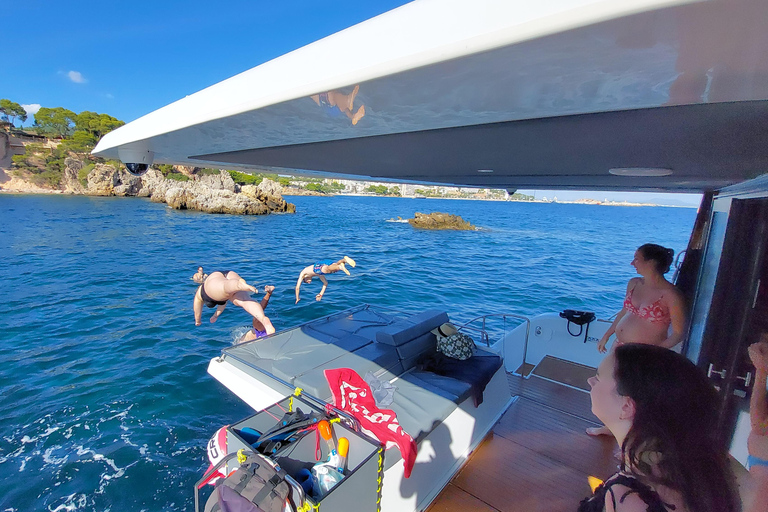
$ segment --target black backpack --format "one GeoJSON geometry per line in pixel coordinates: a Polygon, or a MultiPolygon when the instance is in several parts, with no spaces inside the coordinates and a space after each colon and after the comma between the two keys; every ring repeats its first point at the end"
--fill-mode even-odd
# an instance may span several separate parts
{"type": "MultiPolygon", "coordinates": [[[[286,479],[286,473],[275,463],[260,454],[253,452],[243,452],[245,458],[238,468],[226,477],[220,479],[204,508],[204,512],[283,512],[287,500],[292,500],[302,501],[303,497],[294,496],[295,489],[286,479]]],[[[226,463],[239,454],[233,453],[228,455],[206,473],[206,477],[216,471],[226,463]]],[[[295,501],[292,506],[296,505],[295,501]]]]}

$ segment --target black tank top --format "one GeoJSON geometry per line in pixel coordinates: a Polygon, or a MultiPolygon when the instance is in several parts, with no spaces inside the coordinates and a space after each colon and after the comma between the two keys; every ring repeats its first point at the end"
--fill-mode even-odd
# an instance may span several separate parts
{"type": "Polygon", "coordinates": [[[617,505],[616,497],[610,487],[619,484],[630,489],[619,498],[619,503],[623,502],[626,497],[630,494],[637,494],[642,501],[648,505],[647,512],[667,512],[675,510],[675,506],[664,503],[656,491],[633,476],[622,473],[617,473],[596,488],[593,495],[581,501],[577,512],[604,512],[606,497],[609,493],[615,510],[617,505]]]}

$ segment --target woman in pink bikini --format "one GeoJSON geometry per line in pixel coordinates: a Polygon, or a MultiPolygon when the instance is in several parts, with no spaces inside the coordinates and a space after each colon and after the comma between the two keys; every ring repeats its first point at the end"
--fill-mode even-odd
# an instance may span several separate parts
{"type": "MultiPolygon", "coordinates": [[[[631,263],[641,277],[632,278],[628,284],[623,307],[597,345],[598,352],[605,353],[609,338],[615,333],[615,341],[613,347],[625,344],[636,343],[654,345],[670,349],[681,342],[686,321],[686,316],[683,297],[673,284],[665,279],[664,274],[668,272],[673,261],[674,251],[656,244],[644,244],[638,248],[631,263]]],[[[606,427],[587,428],[587,433],[591,435],[610,434],[606,427]]]]}

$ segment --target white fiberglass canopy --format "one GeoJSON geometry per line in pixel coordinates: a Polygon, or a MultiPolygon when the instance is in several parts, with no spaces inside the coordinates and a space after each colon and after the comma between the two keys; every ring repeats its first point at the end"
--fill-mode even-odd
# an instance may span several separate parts
{"type": "Polygon", "coordinates": [[[691,191],[714,189],[765,173],[768,162],[768,2],[757,0],[674,1],[670,0],[550,0],[544,3],[516,0],[418,0],[299,49],[166,106],[106,135],[94,150],[95,155],[124,160],[229,168],[246,168],[394,180],[514,188],[558,188],[691,191]]]}

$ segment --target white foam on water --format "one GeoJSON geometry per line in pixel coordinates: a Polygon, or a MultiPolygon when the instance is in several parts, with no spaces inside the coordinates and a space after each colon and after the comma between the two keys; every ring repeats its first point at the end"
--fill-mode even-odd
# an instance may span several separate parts
{"type": "Polygon", "coordinates": [[[72,512],[86,507],[87,503],[87,496],[84,494],[77,495],[77,493],[63,497],[65,503],[59,504],[56,508],[52,508],[52,505],[48,507],[49,512],[72,512]]]}
{"type": "Polygon", "coordinates": [[[384,222],[395,223],[408,223],[408,220],[406,219],[388,219],[384,222]]]}
{"type": "Polygon", "coordinates": [[[62,446],[56,446],[47,448],[43,454],[43,461],[47,464],[58,465],[62,465],[67,462],[68,458],[66,454],[62,457],[57,457],[53,456],[54,451],[62,449],[62,446]]]}
{"type": "Polygon", "coordinates": [[[231,341],[231,345],[237,345],[240,341],[240,340],[246,332],[247,332],[252,328],[249,326],[239,326],[234,328],[230,331],[231,341]]]}

